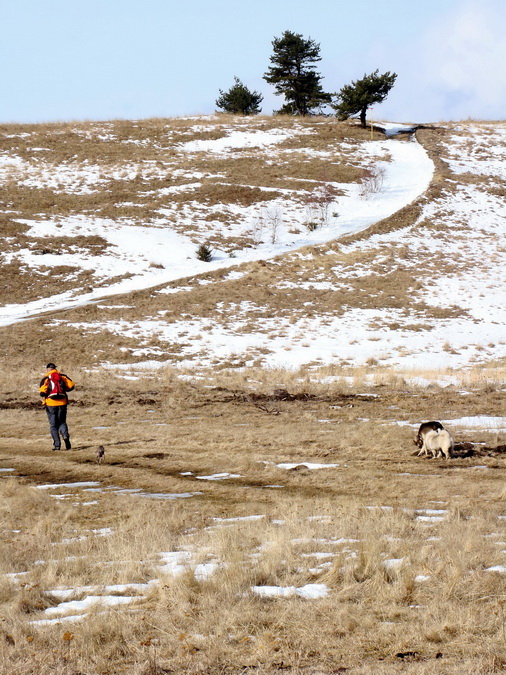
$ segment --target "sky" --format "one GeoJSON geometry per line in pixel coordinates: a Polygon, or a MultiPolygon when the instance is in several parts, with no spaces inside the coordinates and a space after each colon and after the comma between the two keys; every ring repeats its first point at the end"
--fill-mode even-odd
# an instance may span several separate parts
{"type": "Polygon", "coordinates": [[[288,30],[318,42],[322,59],[318,64],[324,90],[337,93],[341,87],[376,70],[395,72],[399,76],[387,99],[372,111],[375,118],[396,122],[433,122],[464,119],[503,119],[506,96],[506,14],[503,0],[366,0],[351,3],[347,0],[260,0],[245,3],[232,0],[61,0],[0,0],[0,123],[176,117],[214,113],[219,90],[228,91],[237,75],[246,86],[263,94],[262,114],[270,114],[284,102],[262,78],[270,65],[273,39],[288,30]]]}

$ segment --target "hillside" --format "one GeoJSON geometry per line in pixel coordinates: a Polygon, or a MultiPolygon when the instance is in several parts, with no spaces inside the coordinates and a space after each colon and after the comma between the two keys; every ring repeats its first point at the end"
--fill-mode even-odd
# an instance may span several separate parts
{"type": "Polygon", "coordinates": [[[242,366],[294,368],[311,366],[395,368],[398,372],[457,369],[503,365],[505,336],[504,268],[506,130],[503,123],[461,123],[417,131],[417,143],[408,136],[388,137],[348,124],[326,119],[240,118],[220,116],[203,118],[34,126],[7,126],[0,129],[3,221],[0,339],[8,359],[47,360],[48,349],[63,362],[81,365],[175,365],[190,371],[242,366]],[[209,264],[196,259],[196,248],[204,242],[214,250],[209,264]]]}
{"type": "Polygon", "coordinates": [[[419,675],[487,675],[505,670],[506,522],[505,361],[505,124],[469,122],[419,129],[415,135],[390,136],[327,119],[241,118],[221,117],[0,128],[0,185],[3,200],[0,329],[4,383],[0,409],[0,672],[21,675],[160,675],[164,674],[419,675]],[[50,359],[77,381],[68,407],[72,450],[54,452],[36,386],[50,359]],[[421,457],[413,442],[421,421],[440,420],[456,442],[450,459],[421,457]],[[204,242],[213,249],[211,262],[198,261],[195,251],[204,242]],[[99,464],[97,445],[106,452],[99,464]]]}

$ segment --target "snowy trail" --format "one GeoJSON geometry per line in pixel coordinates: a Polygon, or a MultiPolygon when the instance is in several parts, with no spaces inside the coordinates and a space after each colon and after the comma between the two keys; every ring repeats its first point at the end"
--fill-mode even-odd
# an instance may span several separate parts
{"type": "MultiPolygon", "coordinates": [[[[309,245],[321,244],[364,229],[396,212],[417,198],[428,188],[433,174],[434,166],[423,147],[416,142],[400,142],[389,140],[367,142],[363,146],[363,153],[373,159],[389,154],[391,162],[377,162],[385,167],[386,174],[381,191],[367,199],[360,196],[358,184],[338,185],[346,193],[337,199],[333,206],[339,215],[331,224],[311,232],[291,234],[286,230],[280,233],[275,244],[263,243],[254,249],[246,248],[236,252],[234,259],[218,250],[210,264],[195,259],[195,245],[190,239],[172,231],[165,226],[149,227],[117,224],[113,221],[79,217],[69,218],[65,225],[66,236],[99,234],[110,243],[108,253],[90,258],[76,254],[35,257],[28,249],[17,255],[24,264],[34,267],[44,258],[44,265],[59,264],[94,270],[102,279],[113,278],[129,273],[130,278],[81,294],[74,290],[23,304],[9,304],[0,308],[0,326],[6,326],[44,314],[86,305],[109,297],[152,287],[214,270],[238,266],[242,263],[267,259],[309,245]],[[164,268],[153,268],[153,264],[161,265],[163,260],[164,268]]],[[[24,221],[31,227],[30,236],[45,237],[62,235],[55,222],[24,221]]],[[[290,219],[304,223],[303,208],[283,200],[279,207],[290,210],[290,219]]],[[[244,220],[232,234],[237,235],[244,229],[248,216],[244,213],[244,220]]]]}

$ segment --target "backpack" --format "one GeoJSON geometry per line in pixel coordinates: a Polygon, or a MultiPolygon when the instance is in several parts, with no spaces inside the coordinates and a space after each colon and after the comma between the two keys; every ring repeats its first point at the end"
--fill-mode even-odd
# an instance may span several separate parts
{"type": "Polygon", "coordinates": [[[54,399],[66,399],[66,389],[65,384],[59,372],[53,371],[48,376],[48,381],[49,387],[48,391],[47,396],[54,399]]]}

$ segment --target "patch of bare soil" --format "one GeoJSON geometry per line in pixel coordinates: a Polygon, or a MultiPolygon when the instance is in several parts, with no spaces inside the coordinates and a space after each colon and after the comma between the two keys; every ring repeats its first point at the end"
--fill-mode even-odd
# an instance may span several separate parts
{"type": "Polygon", "coordinates": [[[499,444],[495,446],[491,446],[471,442],[473,441],[467,441],[465,442],[456,443],[454,447],[454,458],[481,457],[499,457],[506,453],[506,444],[499,444]]]}

